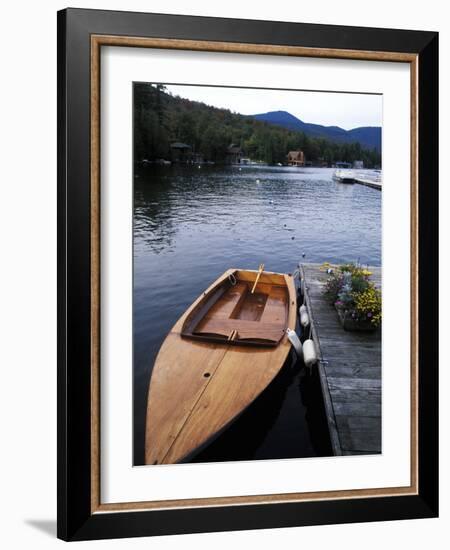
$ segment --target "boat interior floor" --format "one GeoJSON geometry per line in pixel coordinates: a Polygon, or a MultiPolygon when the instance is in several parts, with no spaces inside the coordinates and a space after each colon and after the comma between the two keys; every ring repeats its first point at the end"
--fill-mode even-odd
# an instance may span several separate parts
{"type": "Polygon", "coordinates": [[[248,281],[237,280],[234,285],[228,280],[213,291],[211,295],[206,298],[186,321],[182,331],[182,336],[200,339],[241,344],[268,345],[272,346],[277,345],[282,338],[287,327],[287,322],[289,299],[286,285],[277,285],[269,283],[259,283],[254,293],[251,292],[253,284],[248,281]]]}

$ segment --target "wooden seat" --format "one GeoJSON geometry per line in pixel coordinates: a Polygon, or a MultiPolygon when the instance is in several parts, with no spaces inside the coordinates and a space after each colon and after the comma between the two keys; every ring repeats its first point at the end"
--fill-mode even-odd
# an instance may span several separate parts
{"type": "Polygon", "coordinates": [[[278,322],[272,323],[258,321],[254,321],[242,319],[209,319],[205,318],[192,333],[196,335],[218,335],[228,340],[233,331],[237,331],[237,335],[233,339],[233,341],[252,339],[266,341],[278,342],[282,337],[284,333],[284,325],[278,322]]]}

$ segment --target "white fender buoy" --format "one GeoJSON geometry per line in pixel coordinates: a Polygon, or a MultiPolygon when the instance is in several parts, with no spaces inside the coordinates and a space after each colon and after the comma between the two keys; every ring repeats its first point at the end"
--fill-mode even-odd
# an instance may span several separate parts
{"type": "Polygon", "coordinates": [[[312,339],[306,339],[303,344],[303,359],[306,366],[311,370],[313,365],[317,362],[317,357],[314,343],[312,339]]]}
{"type": "Polygon", "coordinates": [[[307,312],[303,312],[300,317],[300,324],[305,328],[309,326],[309,316],[307,312]]]}
{"type": "Polygon", "coordinates": [[[294,349],[296,353],[299,358],[302,356],[302,344],[298,336],[295,331],[287,327],[286,332],[287,336],[294,349]]]}
{"type": "Polygon", "coordinates": [[[306,305],[302,304],[299,308],[299,311],[300,323],[304,328],[308,326],[309,324],[309,317],[306,305]]]}
{"type": "Polygon", "coordinates": [[[300,318],[300,323],[304,329],[305,328],[309,325],[309,316],[307,312],[305,311],[301,313],[300,318]]]}

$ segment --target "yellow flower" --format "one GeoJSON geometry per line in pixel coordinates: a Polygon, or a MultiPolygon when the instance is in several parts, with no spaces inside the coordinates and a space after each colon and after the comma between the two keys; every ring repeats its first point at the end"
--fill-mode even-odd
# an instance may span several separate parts
{"type": "Polygon", "coordinates": [[[371,282],[365,291],[358,293],[353,293],[353,299],[355,304],[355,308],[358,314],[371,320],[371,323],[377,326],[381,323],[381,312],[382,306],[381,291],[376,288],[371,282]]]}

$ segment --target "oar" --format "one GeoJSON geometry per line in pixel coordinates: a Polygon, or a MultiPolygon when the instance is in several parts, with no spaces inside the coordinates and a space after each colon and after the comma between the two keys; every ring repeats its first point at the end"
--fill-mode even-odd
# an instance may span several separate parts
{"type": "Polygon", "coordinates": [[[264,264],[260,264],[257,276],[255,282],[251,291],[251,294],[253,294],[258,282],[261,275],[264,269],[264,264]]]}

